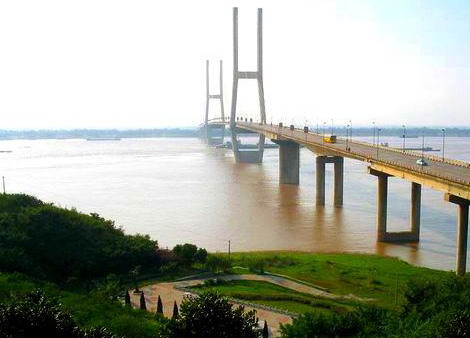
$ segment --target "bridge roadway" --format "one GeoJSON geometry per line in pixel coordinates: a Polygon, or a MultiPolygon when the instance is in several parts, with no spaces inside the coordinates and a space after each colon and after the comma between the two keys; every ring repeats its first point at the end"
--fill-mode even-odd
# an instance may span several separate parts
{"type": "MultiPolygon", "coordinates": [[[[416,161],[422,157],[421,152],[406,151],[344,138],[338,138],[336,143],[329,143],[325,142],[322,134],[314,133],[301,129],[277,125],[265,124],[239,119],[231,124],[236,133],[232,132],[233,151],[238,162],[261,162],[263,151],[262,143],[256,151],[238,150],[236,143],[236,134],[244,131],[261,134],[260,139],[268,138],[279,145],[279,179],[281,184],[299,184],[300,169],[300,144],[316,154],[316,205],[325,205],[325,164],[334,163],[334,206],[343,206],[343,196],[344,157],[369,162],[368,172],[377,177],[377,240],[385,242],[404,241],[419,241],[421,212],[421,189],[422,185],[444,192],[444,199],[458,205],[458,212],[456,267],[456,274],[464,275],[466,268],[468,226],[470,197],[470,163],[456,160],[445,159],[435,156],[423,155],[428,166],[420,166],[416,161]],[[398,177],[411,182],[410,231],[394,232],[387,232],[387,213],[388,177],[398,177]]],[[[224,123],[223,121],[213,121],[214,125],[224,123]]]]}
{"type": "Polygon", "coordinates": [[[275,141],[291,141],[304,146],[318,154],[346,157],[371,163],[371,168],[391,175],[401,177],[465,199],[470,201],[470,163],[459,161],[448,160],[444,161],[439,157],[424,155],[427,166],[420,166],[415,162],[422,157],[420,152],[406,151],[368,143],[338,138],[337,143],[327,143],[323,141],[323,135],[311,132],[307,133],[298,129],[290,130],[290,127],[283,127],[247,122],[236,122],[238,128],[262,134],[275,141]]]}

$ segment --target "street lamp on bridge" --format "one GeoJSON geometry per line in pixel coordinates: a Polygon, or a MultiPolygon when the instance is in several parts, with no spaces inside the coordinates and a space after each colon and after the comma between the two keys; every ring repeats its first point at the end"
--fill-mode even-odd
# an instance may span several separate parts
{"type": "Polygon", "coordinates": [[[375,123],[375,121],[372,122],[373,126],[373,145],[375,145],[375,132],[376,130],[375,126],[376,128],[375,123]]]}
{"type": "Polygon", "coordinates": [[[403,136],[402,134],[403,140],[403,152],[405,152],[406,142],[406,127],[403,123],[402,127],[403,129],[403,136]]]}
{"type": "Polygon", "coordinates": [[[443,137],[442,142],[442,158],[444,161],[445,153],[445,143],[446,133],[446,129],[444,128],[441,129],[443,137]]]}
{"type": "MultiPolygon", "coordinates": [[[[379,153],[380,137],[380,133],[382,130],[383,129],[379,128],[377,130],[377,143],[376,147],[377,151],[377,155],[376,156],[378,160],[379,157],[379,153]]],[[[374,126],[375,128],[375,124],[374,122],[374,126]]]]}

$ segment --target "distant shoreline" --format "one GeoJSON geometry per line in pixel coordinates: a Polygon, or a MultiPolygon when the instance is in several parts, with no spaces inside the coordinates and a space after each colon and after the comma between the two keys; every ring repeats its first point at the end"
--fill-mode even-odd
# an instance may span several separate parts
{"type": "MultiPolygon", "coordinates": [[[[196,138],[200,136],[198,128],[172,128],[150,129],[129,129],[125,130],[113,129],[66,129],[48,130],[44,129],[40,130],[0,130],[0,140],[10,140],[67,139],[111,139],[142,138],[196,138]]],[[[406,130],[406,138],[426,137],[442,137],[444,134],[441,128],[420,128],[408,127],[406,130]]],[[[470,137],[470,127],[452,127],[445,129],[445,137],[470,137]]],[[[388,136],[403,137],[403,129],[400,127],[381,127],[380,136],[388,136]]],[[[374,129],[371,127],[358,127],[352,129],[352,136],[365,137],[374,135],[374,129]]],[[[336,126],[332,132],[339,136],[346,136],[348,132],[346,126],[336,126]]],[[[311,132],[317,132],[315,126],[310,126],[311,132]]],[[[325,132],[331,133],[331,127],[325,129],[325,132]]],[[[230,136],[230,131],[226,129],[226,136],[230,136]]],[[[322,127],[317,131],[322,134],[322,127]]]]}

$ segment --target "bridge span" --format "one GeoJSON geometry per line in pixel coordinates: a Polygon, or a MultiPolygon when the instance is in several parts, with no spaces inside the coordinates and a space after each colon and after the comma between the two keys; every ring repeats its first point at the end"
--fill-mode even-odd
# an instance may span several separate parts
{"type": "Polygon", "coordinates": [[[467,244],[470,197],[470,163],[435,157],[411,151],[403,151],[382,146],[354,140],[350,137],[338,138],[336,143],[327,143],[322,134],[310,132],[307,127],[299,129],[292,126],[266,124],[266,118],[263,77],[263,48],[262,9],[258,9],[257,26],[257,67],[255,71],[240,71],[238,67],[238,8],[233,8],[233,74],[232,97],[230,118],[224,116],[222,93],[222,65],[220,61],[220,94],[210,96],[208,82],[209,74],[207,69],[206,75],[207,83],[205,122],[201,129],[205,138],[209,144],[223,143],[223,138],[214,137],[216,130],[224,132],[226,124],[230,126],[232,146],[236,161],[244,163],[262,163],[265,139],[268,138],[279,145],[279,179],[281,184],[299,184],[300,170],[300,146],[304,146],[316,154],[316,205],[325,205],[325,166],[329,163],[334,164],[334,204],[338,207],[343,206],[344,157],[367,162],[369,173],[377,177],[377,240],[385,242],[402,241],[419,241],[421,210],[421,189],[423,185],[443,192],[445,200],[457,205],[459,210],[457,238],[456,273],[462,276],[466,270],[467,244]],[[388,177],[398,177],[411,182],[410,230],[402,232],[387,232],[388,177]],[[238,83],[243,80],[255,80],[258,85],[259,107],[259,122],[237,116],[237,103],[238,83]],[[258,148],[254,149],[241,149],[238,144],[237,134],[246,132],[259,134],[258,148]],[[220,117],[208,120],[208,103],[211,98],[220,99],[221,111],[220,117]],[[416,161],[423,157],[427,166],[419,165],[416,161]]]}
{"type": "MultiPolygon", "coordinates": [[[[341,206],[343,202],[344,157],[362,161],[369,163],[367,172],[377,177],[377,240],[384,242],[407,241],[419,241],[420,229],[421,201],[421,189],[423,185],[443,192],[445,200],[458,205],[459,211],[457,238],[457,257],[456,270],[458,274],[464,274],[466,270],[466,261],[470,196],[470,163],[426,155],[417,152],[394,149],[380,145],[357,141],[347,137],[343,138],[337,138],[337,143],[329,143],[325,142],[323,135],[309,131],[307,127],[299,129],[292,126],[274,125],[238,119],[231,122],[231,127],[239,130],[257,133],[279,144],[279,179],[281,184],[299,184],[300,170],[300,146],[304,146],[316,154],[316,205],[325,205],[325,164],[334,163],[334,206],[341,206]],[[402,232],[387,232],[387,213],[388,177],[398,177],[411,182],[410,230],[402,232]],[[416,162],[423,157],[427,165],[423,166],[416,162]]],[[[252,156],[234,156],[240,162],[262,162],[262,149],[261,145],[258,150],[241,150],[234,148],[234,152],[250,152],[258,154],[252,156]]]]}

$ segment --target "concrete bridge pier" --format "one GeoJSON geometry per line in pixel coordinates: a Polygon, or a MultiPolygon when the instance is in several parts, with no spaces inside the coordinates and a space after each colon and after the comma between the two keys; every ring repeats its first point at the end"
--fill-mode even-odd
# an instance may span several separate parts
{"type": "Polygon", "coordinates": [[[377,177],[378,178],[377,195],[377,241],[382,242],[415,242],[419,241],[420,231],[421,201],[421,185],[417,183],[412,182],[411,189],[411,210],[410,215],[411,231],[387,232],[387,214],[388,192],[388,177],[391,175],[369,168],[369,173],[377,177]]]}
{"type": "Polygon", "coordinates": [[[457,233],[457,242],[456,271],[457,275],[461,276],[465,275],[466,271],[467,246],[468,232],[469,214],[469,210],[470,200],[465,199],[451,194],[446,194],[444,199],[459,206],[458,226],[457,233]]]}
{"type": "Polygon", "coordinates": [[[286,141],[272,140],[279,145],[279,176],[280,184],[285,184],[298,185],[300,177],[300,148],[299,144],[291,141],[286,141]]]}
{"type": "Polygon", "coordinates": [[[334,163],[334,206],[343,206],[343,188],[344,166],[344,158],[340,156],[317,156],[316,161],[316,205],[325,205],[325,171],[326,163],[334,163]]]}

